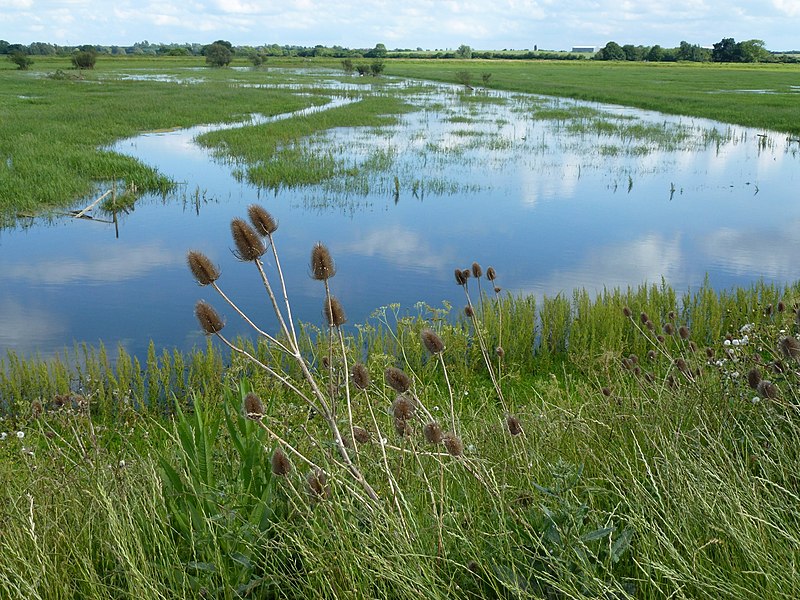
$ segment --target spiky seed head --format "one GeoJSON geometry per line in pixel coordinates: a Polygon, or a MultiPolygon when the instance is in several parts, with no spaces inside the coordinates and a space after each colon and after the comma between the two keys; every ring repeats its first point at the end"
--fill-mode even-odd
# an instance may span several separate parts
{"type": "Polygon", "coordinates": [[[406,392],[411,387],[411,381],[408,375],[400,369],[396,367],[388,367],[384,374],[386,383],[396,391],[402,393],[406,392]]]}
{"type": "Polygon", "coordinates": [[[655,326],[653,322],[652,321],[648,319],[645,324],[646,328],[651,332],[655,330],[655,326]]]}
{"type": "Polygon", "coordinates": [[[674,321],[676,317],[676,315],[674,311],[669,311],[668,315],[668,319],[671,321],[674,321]]]}
{"type": "Polygon", "coordinates": [[[311,267],[312,278],[316,280],[323,281],[331,278],[335,275],[336,271],[334,262],[330,253],[326,246],[320,242],[315,244],[312,250],[310,263],[311,267]]]}
{"type": "Polygon", "coordinates": [[[245,396],[244,403],[244,411],[246,418],[254,420],[261,420],[264,415],[264,407],[259,397],[255,393],[251,392],[245,396]]]}
{"type": "Polygon", "coordinates": [[[261,206],[256,204],[253,204],[248,207],[248,214],[250,221],[257,233],[263,236],[269,236],[277,230],[278,225],[276,221],[268,211],[261,206]]]}
{"type": "Polygon", "coordinates": [[[690,331],[686,325],[681,325],[678,330],[679,337],[684,341],[688,339],[690,335],[690,331]]]}
{"type": "Polygon", "coordinates": [[[652,361],[656,359],[657,355],[655,351],[656,350],[650,350],[648,351],[647,356],[648,360],[652,361]]]}
{"type": "Polygon", "coordinates": [[[462,277],[466,280],[468,280],[469,279],[471,275],[471,271],[469,269],[465,269],[463,270],[462,271],[462,277]]]}
{"type": "Polygon", "coordinates": [[[602,391],[603,395],[607,397],[610,397],[612,393],[611,389],[608,387],[603,387],[601,391],[602,391]]]}
{"type": "Polygon", "coordinates": [[[689,370],[687,362],[683,358],[679,358],[675,360],[675,365],[681,372],[685,373],[689,370]]]}
{"type": "Polygon", "coordinates": [[[403,394],[399,394],[395,399],[392,405],[392,414],[397,419],[408,420],[414,416],[416,409],[416,404],[413,399],[403,394]]]}
{"type": "Polygon", "coordinates": [[[793,336],[785,336],[779,339],[779,349],[785,358],[790,359],[800,360],[800,342],[793,336]]]}
{"type": "Polygon", "coordinates": [[[474,315],[474,311],[471,305],[467,305],[464,309],[464,312],[467,317],[472,318],[474,315]]]}
{"type": "Polygon", "coordinates": [[[653,373],[651,372],[645,372],[644,376],[646,381],[650,383],[652,383],[655,381],[655,377],[653,373]]]}
{"type": "Polygon", "coordinates": [[[330,489],[327,483],[328,479],[327,474],[319,468],[315,468],[314,470],[310,471],[306,477],[307,491],[312,500],[315,501],[326,499],[330,497],[330,489]]]}
{"type": "Polygon", "coordinates": [[[707,359],[713,359],[715,356],[715,351],[714,349],[710,347],[706,347],[705,351],[707,359]]]}
{"type": "Polygon", "coordinates": [[[203,300],[197,302],[195,309],[195,315],[201,327],[206,334],[215,334],[222,330],[224,326],[224,324],[220,316],[212,306],[203,300]]]}
{"type": "Polygon", "coordinates": [[[501,359],[505,357],[505,352],[502,346],[497,346],[495,349],[495,353],[497,357],[501,359]]]}
{"type": "Polygon", "coordinates": [[[445,433],[442,440],[448,453],[455,457],[462,457],[464,449],[463,441],[453,433],[445,433]]]}
{"type": "Polygon", "coordinates": [[[361,363],[357,363],[353,365],[351,374],[354,385],[359,389],[367,389],[370,384],[370,377],[367,368],[361,363]]]}
{"type": "Polygon", "coordinates": [[[472,267],[472,274],[476,279],[482,277],[483,273],[481,266],[477,262],[473,262],[472,267]]]}
{"type": "Polygon", "coordinates": [[[402,437],[408,435],[410,435],[411,431],[410,427],[406,419],[395,417],[393,421],[394,428],[397,435],[402,437]]]}
{"type": "Polygon", "coordinates": [[[771,363],[770,364],[770,368],[774,373],[778,374],[782,374],[785,370],[784,366],[780,359],[777,359],[771,363]]]}
{"type": "Polygon", "coordinates": [[[663,344],[665,341],[665,337],[662,335],[660,334],[656,336],[656,338],[658,342],[663,344]]]}
{"type": "Polygon", "coordinates": [[[641,373],[641,369],[637,364],[633,369],[633,371],[634,375],[638,377],[641,373]]]}
{"type": "Polygon", "coordinates": [[[502,290],[502,288],[498,286],[495,286],[493,291],[494,291],[495,294],[499,294],[502,290]]]}
{"type": "Polygon", "coordinates": [[[261,238],[251,226],[242,219],[236,218],[231,221],[231,230],[236,249],[235,255],[241,260],[247,262],[256,260],[267,251],[261,238]]]}
{"type": "Polygon", "coordinates": [[[288,458],[284,452],[280,447],[277,446],[271,457],[271,467],[273,475],[282,476],[287,476],[291,471],[292,467],[288,458]]]}
{"type": "Polygon", "coordinates": [[[629,357],[628,357],[632,364],[638,364],[638,362],[639,360],[637,355],[635,354],[630,354],[629,357]]]}
{"type": "Polygon", "coordinates": [[[356,442],[360,444],[365,444],[371,441],[371,434],[365,429],[359,426],[353,426],[353,436],[356,442]]]}
{"type": "Polygon", "coordinates": [[[758,383],[757,389],[757,393],[761,396],[765,398],[771,399],[775,399],[779,398],[779,390],[777,386],[773,383],[767,380],[763,380],[758,383]]]}
{"type": "Polygon", "coordinates": [[[640,320],[642,324],[645,324],[649,319],[650,321],[649,317],[646,312],[641,312],[640,315],[640,320]]]}
{"type": "Polygon", "coordinates": [[[627,318],[631,318],[633,313],[632,314],[632,310],[627,306],[624,306],[623,309],[623,315],[627,318]]]}
{"type": "Polygon", "coordinates": [[[335,297],[331,296],[324,304],[324,315],[329,326],[334,327],[339,327],[346,323],[347,319],[345,312],[339,300],[335,297]]]}
{"type": "Polygon", "coordinates": [[[443,436],[443,432],[441,427],[438,423],[434,422],[430,422],[424,426],[423,431],[424,437],[427,442],[431,444],[439,444],[442,440],[443,436]]]}
{"type": "Polygon", "coordinates": [[[490,266],[490,267],[487,268],[486,277],[489,281],[494,281],[496,278],[496,272],[494,268],[490,266]]]}
{"type": "Polygon", "coordinates": [[[422,330],[421,335],[422,342],[426,349],[430,354],[437,355],[443,352],[445,348],[444,344],[441,338],[431,328],[426,328],[422,330]]]}
{"type": "Polygon", "coordinates": [[[663,329],[664,333],[667,335],[672,336],[674,333],[674,327],[672,323],[668,322],[668,323],[664,324],[663,329]]]}
{"type": "Polygon", "coordinates": [[[777,305],[777,311],[780,313],[784,312],[786,310],[786,306],[784,302],[783,301],[779,301],[777,305]]]}
{"type": "Polygon", "coordinates": [[[509,432],[513,436],[520,435],[523,431],[521,424],[518,418],[510,414],[506,416],[506,426],[509,432]]]}
{"type": "Polygon", "coordinates": [[[465,286],[467,282],[467,277],[464,276],[464,272],[460,269],[455,269],[454,276],[455,274],[455,278],[457,285],[465,286]]]}
{"type": "Polygon", "coordinates": [[[690,341],[688,345],[689,350],[693,353],[695,353],[698,351],[698,347],[696,343],[694,341],[690,341]]]}
{"type": "Polygon", "coordinates": [[[767,316],[771,316],[773,312],[773,306],[770,302],[765,308],[765,315],[767,316]]]}
{"type": "Polygon", "coordinates": [[[747,376],[747,381],[749,386],[753,389],[757,389],[759,383],[761,382],[762,378],[760,371],[754,367],[748,371],[747,376]]]}
{"type": "Polygon", "coordinates": [[[187,254],[187,263],[194,277],[201,286],[207,285],[219,279],[220,273],[218,269],[207,256],[198,251],[189,251],[187,254]]]}

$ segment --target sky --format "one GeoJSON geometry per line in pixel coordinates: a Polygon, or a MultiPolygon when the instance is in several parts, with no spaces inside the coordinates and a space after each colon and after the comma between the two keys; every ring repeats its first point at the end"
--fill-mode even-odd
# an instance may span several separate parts
{"type": "Polygon", "coordinates": [[[577,45],[600,47],[613,40],[620,44],[676,46],[682,41],[708,47],[724,38],[763,40],[770,51],[800,50],[800,0],[369,0],[53,0],[1,0],[0,5],[0,38],[13,43],[49,42],[61,45],[97,44],[126,46],[144,40],[154,43],[209,43],[221,38],[238,45],[285,44],[307,46],[319,45],[369,49],[380,42],[392,48],[454,49],[464,43],[475,49],[519,49],[568,50],[577,45]]]}

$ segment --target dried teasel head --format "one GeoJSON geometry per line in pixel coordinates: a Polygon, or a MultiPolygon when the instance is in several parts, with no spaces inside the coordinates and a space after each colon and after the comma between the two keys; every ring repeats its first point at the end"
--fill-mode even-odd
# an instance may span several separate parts
{"type": "Polygon", "coordinates": [[[753,389],[757,389],[758,385],[762,379],[761,373],[758,369],[754,367],[748,371],[747,376],[747,381],[749,386],[753,389]]]}
{"type": "Polygon", "coordinates": [[[631,318],[633,314],[632,310],[627,306],[624,306],[622,310],[623,310],[623,315],[627,318],[631,318]]]}
{"type": "Polygon", "coordinates": [[[359,389],[367,389],[370,384],[370,377],[367,368],[361,363],[357,363],[353,365],[351,373],[353,384],[359,389]]]}
{"type": "Polygon", "coordinates": [[[408,375],[400,369],[396,367],[388,367],[384,374],[385,380],[388,385],[398,392],[403,393],[409,389],[411,385],[411,381],[408,375]]]}
{"type": "Polygon", "coordinates": [[[416,411],[416,404],[413,398],[400,393],[395,399],[392,405],[392,414],[396,419],[407,420],[412,418],[416,411]]]}
{"type": "Polygon", "coordinates": [[[330,497],[330,488],[327,483],[328,479],[327,474],[319,468],[316,468],[307,474],[306,481],[307,491],[312,500],[316,501],[326,499],[330,497]]]}
{"type": "Polygon", "coordinates": [[[462,457],[464,450],[464,445],[460,438],[453,433],[447,433],[443,435],[442,441],[448,453],[455,457],[462,457]]]}
{"type": "Polygon", "coordinates": [[[273,475],[282,476],[286,476],[291,472],[292,466],[287,456],[280,447],[277,446],[271,457],[271,467],[273,475]]]}
{"type": "Polygon", "coordinates": [[[257,233],[263,236],[269,236],[277,230],[278,225],[276,221],[268,211],[261,206],[256,204],[253,204],[248,207],[248,214],[250,221],[257,233]]]}
{"type": "Polygon", "coordinates": [[[331,296],[324,304],[324,315],[329,326],[332,327],[340,327],[348,321],[344,310],[340,302],[336,297],[331,296]]]}
{"type": "Polygon", "coordinates": [[[206,334],[215,334],[222,330],[224,326],[224,324],[220,316],[212,306],[203,300],[197,302],[195,309],[195,315],[201,327],[206,334]]]}
{"type": "Polygon", "coordinates": [[[474,261],[471,268],[472,270],[472,274],[476,279],[482,277],[483,273],[483,271],[479,263],[475,262],[474,261]]]}
{"type": "Polygon", "coordinates": [[[790,359],[800,360],[800,342],[793,336],[785,336],[780,338],[778,345],[781,352],[785,358],[790,359]]]}
{"type": "Polygon", "coordinates": [[[778,399],[780,394],[777,386],[773,383],[767,380],[761,380],[756,389],[758,394],[764,398],[773,399],[778,399]]]}
{"type": "Polygon", "coordinates": [[[426,349],[430,354],[437,355],[443,352],[445,348],[444,343],[436,332],[429,328],[427,328],[422,330],[421,335],[422,342],[426,349]]]}
{"type": "Polygon", "coordinates": [[[241,260],[247,262],[256,260],[266,252],[266,248],[261,238],[251,226],[242,219],[237,218],[232,220],[231,225],[231,232],[236,248],[236,256],[241,260]]]}
{"type": "Polygon", "coordinates": [[[650,321],[649,317],[646,312],[641,312],[640,315],[640,320],[642,324],[645,324],[649,319],[650,321]]]}
{"type": "Polygon", "coordinates": [[[264,415],[264,407],[259,397],[255,393],[251,392],[246,395],[243,403],[245,416],[249,419],[254,420],[261,420],[264,415]]]}
{"type": "Polygon", "coordinates": [[[495,352],[496,356],[500,359],[503,359],[505,355],[505,352],[502,346],[498,346],[495,348],[495,352]]]}
{"type": "Polygon", "coordinates": [[[467,284],[468,276],[469,275],[465,275],[465,271],[460,269],[455,269],[455,279],[457,284],[463,286],[467,284]]]}
{"type": "Polygon", "coordinates": [[[784,302],[783,301],[779,301],[777,305],[777,310],[779,313],[783,313],[786,309],[786,306],[784,302]]]}
{"type": "Polygon", "coordinates": [[[490,266],[490,267],[487,268],[486,276],[489,281],[494,281],[496,278],[496,272],[494,268],[490,266]]]}
{"type": "Polygon", "coordinates": [[[681,325],[678,330],[679,337],[683,340],[687,340],[690,336],[690,332],[687,326],[685,325],[681,325]]]}
{"type": "Polygon", "coordinates": [[[426,441],[431,444],[438,444],[442,441],[443,437],[443,432],[441,427],[438,423],[434,422],[430,422],[425,425],[423,429],[423,434],[426,441]]]}
{"type": "Polygon", "coordinates": [[[403,437],[411,434],[411,429],[406,419],[395,417],[393,420],[393,424],[397,435],[403,437]]]}
{"type": "Polygon", "coordinates": [[[331,255],[327,247],[319,241],[313,248],[310,261],[312,278],[320,281],[324,281],[334,276],[336,272],[335,265],[331,255]]]}
{"type": "Polygon", "coordinates": [[[218,268],[214,265],[208,257],[198,251],[189,251],[187,254],[187,263],[196,281],[202,286],[212,283],[218,279],[220,275],[218,268]]]}
{"type": "Polygon", "coordinates": [[[523,430],[520,422],[518,418],[510,414],[506,416],[506,427],[511,435],[516,436],[522,434],[523,430]]]}
{"type": "Polygon", "coordinates": [[[353,426],[353,436],[356,442],[360,444],[365,444],[371,441],[371,434],[365,429],[359,426],[353,426]]]}
{"type": "Polygon", "coordinates": [[[667,335],[672,336],[674,333],[674,327],[671,323],[667,322],[669,323],[664,324],[663,329],[664,333],[667,335]]]}
{"type": "Polygon", "coordinates": [[[467,317],[472,318],[474,315],[474,311],[472,305],[468,305],[464,307],[464,312],[467,317]]]}

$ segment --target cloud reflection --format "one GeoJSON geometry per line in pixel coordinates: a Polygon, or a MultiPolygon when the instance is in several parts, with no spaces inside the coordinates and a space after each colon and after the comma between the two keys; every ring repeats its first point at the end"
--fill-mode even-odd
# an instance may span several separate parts
{"type": "Polygon", "coordinates": [[[420,270],[442,271],[454,261],[448,254],[433,248],[427,239],[418,232],[403,227],[398,224],[390,227],[375,229],[363,235],[350,243],[339,246],[338,250],[367,257],[377,257],[403,268],[407,268],[411,265],[420,270]]]}
{"type": "Polygon", "coordinates": [[[702,248],[711,260],[722,265],[724,269],[738,275],[744,274],[761,276],[776,279],[793,280],[800,277],[800,264],[797,257],[800,256],[800,221],[794,220],[777,229],[752,230],[746,231],[724,228],[705,236],[702,248]]]}

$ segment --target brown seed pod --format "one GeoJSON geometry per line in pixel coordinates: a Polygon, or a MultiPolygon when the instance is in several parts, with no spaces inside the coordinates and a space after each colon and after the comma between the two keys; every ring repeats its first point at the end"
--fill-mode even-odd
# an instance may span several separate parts
{"type": "Polygon", "coordinates": [[[652,321],[648,319],[645,324],[646,328],[651,332],[655,330],[655,326],[653,322],[652,321]]]}
{"type": "Polygon", "coordinates": [[[459,269],[455,269],[455,279],[457,284],[462,286],[466,285],[468,278],[463,270],[459,269]]]}
{"type": "Polygon", "coordinates": [[[472,318],[474,315],[474,311],[471,305],[467,305],[464,309],[464,312],[467,317],[472,318]]]}
{"type": "Polygon", "coordinates": [[[326,246],[319,242],[312,248],[311,261],[311,268],[312,278],[316,280],[323,281],[328,279],[334,276],[336,272],[335,265],[330,253],[326,246]]]}
{"type": "Polygon", "coordinates": [[[278,226],[275,220],[268,211],[261,206],[256,204],[253,204],[248,207],[248,214],[250,221],[257,233],[263,236],[268,236],[275,232],[278,226]]]}
{"type": "Polygon", "coordinates": [[[777,305],[777,309],[779,313],[783,313],[786,309],[786,306],[784,302],[783,301],[779,301],[777,305]]]}
{"type": "Polygon", "coordinates": [[[754,367],[748,371],[747,376],[747,381],[749,386],[753,389],[757,389],[759,383],[761,382],[762,378],[760,371],[754,367]]]}
{"type": "Polygon", "coordinates": [[[498,358],[502,359],[505,355],[505,351],[504,350],[501,346],[497,346],[495,349],[495,354],[496,354],[498,358]]]}
{"type": "Polygon", "coordinates": [[[394,428],[397,435],[402,437],[411,434],[411,429],[408,423],[405,419],[395,417],[393,421],[394,428]]]}
{"type": "Polygon", "coordinates": [[[781,352],[785,358],[790,359],[800,360],[800,342],[793,336],[785,336],[780,338],[778,345],[781,352]]]}
{"type": "Polygon", "coordinates": [[[448,453],[455,457],[459,457],[463,455],[464,447],[463,443],[454,433],[445,433],[442,440],[448,453]]]}
{"type": "Polygon", "coordinates": [[[486,276],[489,281],[494,281],[496,278],[496,272],[494,268],[490,266],[490,267],[487,268],[486,276]]]}
{"type": "Polygon", "coordinates": [[[656,350],[650,350],[648,351],[647,356],[648,360],[652,361],[656,359],[657,355],[655,351],[656,350]]]}
{"type": "Polygon", "coordinates": [[[604,396],[609,397],[612,395],[612,392],[610,388],[608,387],[603,387],[602,390],[601,390],[604,396]]]}
{"type": "Polygon", "coordinates": [[[291,472],[292,466],[286,455],[280,447],[276,447],[271,458],[271,467],[273,475],[282,476],[286,476],[291,472]]]}
{"type": "Polygon", "coordinates": [[[682,340],[686,340],[690,337],[690,332],[687,326],[683,325],[679,327],[678,332],[679,336],[682,340]]]}
{"type": "Polygon", "coordinates": [[[253,420],[259,420],[263,418],[264,414],[264,407],[259,397],[255,393],[251,392],[246,395],[244,402],[244,413],[247,418],[253,420]]]}
{"type": "Polygon", "coordinates": [[[231,225],[231,230],[236,249],[235,255],[242,261],[256,261],[266,250],[263,241],[253,228],[242,219],[237,218],[232,220],[231,225]]]}
{"type": "Polygon", "coordinates": [[[392,414],[397,419],[408,420],[414,416],[416,409],[416,404],[413,399],[405,395],[401,394],[395,398],[395,400],[392,405],[392,414]]]}
{"type": "Polygon", "coordinates": [[[445,348],[444,344],[440,337],[430,328],[422,329],[421,336],[422,342],[426,349],[430,354],[437,355],[443,352],[445,348]]]}
{"type": "Polygon", "coordinates": [[[633,313],[632,314],[632,310],[627,306],[624,306],[623,309],[623,315],[627,318],[631,318],[633,313]]]}
{"type": "Polygon", "coordinates": [[[356,442],[360,444],[365,444],[371,441],[371,434],[367,430],[363,428],[358,426],[353,426],[353,436],[356,442]]]}
{"type": "Polygon", "coordinates": [[[324,304],[324,315],[329,326],[332,327],[339,327],[347,322],[347,318],[344,310],[339,300],[335,297],[331,296],[328,302],[327,299],[324,304]]]}
{"type": "Polygon", "coordinates": [[[481,266],[477,262],[473,262],[472,267],[472,274],[476,279],[482,277],[483,273],[481,266]]]}
{"type": "Polygon", "coordinates": [[[498,286],[495,286],[493,290],[495,294],[499,294],[502,290],[502,288],[498,286]]]}
{"type": "Polygon", "coordinates": [[[668,322],[668,323],[664,324],[663,329],[664,333],[667,335],[672,336],[674,333],[674,328],[673,324],[668,322]]]}
{"type": "Polygon", "coordinates": [[[306,478],[307,491],[312,500],[316,501],[326,499],[330,497],[330,488],[327,483],[328,478],[326,473],[319,468],[315,468],[313,471],[309,472],[306,478]]]}
{"type": "Polygon", "coordinates": [[[207,285],[217,280],[220,275],[218,268],[213,264],[207,256],[198,251],[189,251],[187,254],[187,263],[194,277],[201,286],[207,285]]]}
{"type": "Polygon", "coordinates": [[[370,384],[370,379],[368,370],[362,363],[357,363],[353,365],[351,374],[354,385],[359,389],[367,389],[370,384]]]}
{"type": "Polygon", "coordinates": [[[408,375],[400,369],[396,367],[388,367],[384,374],[386,383],[396,391],[402,393],[406,392],[411,387],[411,381],[408,375]]]}
{"type": "Polygon", "coordinates": [[[650,320],[649,317],[646,312],[641,312],[640,315],[640,320],[642,324],[646,324],[647,321],[650,320]]]}
{"type": "Polygon", "coordinates": [[[440,425],[435,422],[430,422],[425,425],[423,429],[423,434],[426,441],[431,444],[438,444],[442,441],[443,437],[443,432],[440,425]]]}
{"type": "Polygon", "coordinates": [[[520,435],[523,431],[521,424],[518,418],[510,414],[506,416],[506,426],[509,432],[513,436],[520,435]]]}
{"type": "Polygon", "coordinates": [[[195,315],[201,327],[206,334],[215,334],[222,330],[224,326],[222,319],[212,306],[203,300],[197,302],[195,309],[195,315]]]}
{"type": "Polygon", "coordinates": [[[779,390],[777,386],[773,383],[767,380],[763,380],[759,382],[757,387],[757,391],[759,395],[765,398],[771,399],[775,399],[779,398],[779,390]]]}

